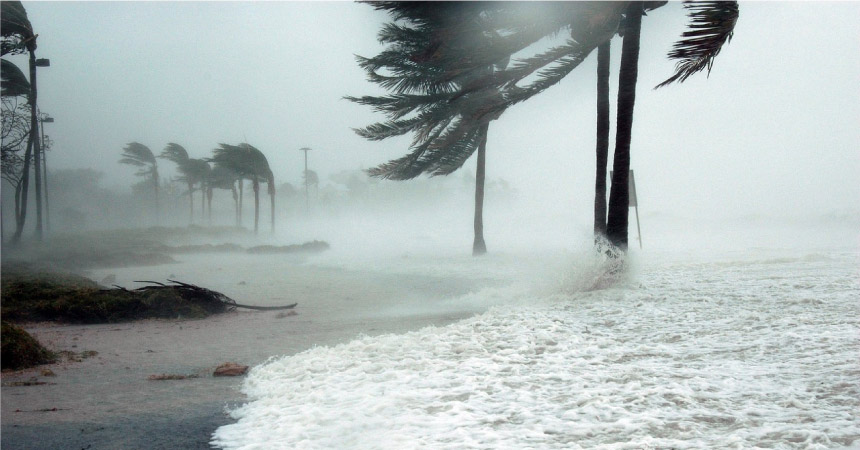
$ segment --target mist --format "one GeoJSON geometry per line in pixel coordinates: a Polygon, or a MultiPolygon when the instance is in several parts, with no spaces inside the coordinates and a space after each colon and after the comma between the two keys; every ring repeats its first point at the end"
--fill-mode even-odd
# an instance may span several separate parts
{"type": "MultiPolygon", "coordinates": [[[[397,181],[369,176],[368,170],[409,153],[412,135],[372,141],[355,133],[385,116],[344,97],[391,94],[370,81],[355,56],[372,57],[387,48],[376,37],[390,16],[368,5],[348,2],[38,2],[23,2],[38,37],[38,55],[51,63],[38,69],[39,109],[56,120],[45,124],[48,201],[42,239],[37,233],[33,180],[22,241],[15,243],[15,186],[2,180],[3,315],[59,356],[52,362],[3,372],[2,432],[4,448],[189,448],[197,445],[221,448],[444,448],[697,447],[848,447],[860,443],[858,366],[860,226],[860,77],[859,2],[740,2],[737,27],[710,69],[682,83],[655,89],[676,68],[666,55],[686,27],[684,5],[673,1],[643,17],[630,157],[638,205],[629,209],[628,248],[602,247],[594,232],[596,51],[560,82],[533,98],[509,108],[488,129],[482,222],[487,254],[474,257],[477,157],[449,175],[397,181]],[[145,284],[185,283],[263,310],[234,310],[195,318],[183,311],[113,320],[93,319],[110,305],[73,300],[75,295],[132,295],[145,284]],[[189,158],[214,163],[218,150],[248,144],[262,154],[273,178],[259,177],[258,209],[252,182],[242,179],[241,209],[229,186],[212,189],[211,201],[180,164],[160,156],[170,142],[183,146],[189,158]],[[157,185],[144,167],[119,162],[131,142],[148,146],[157,165],[157,185]],[[229,360],[248,367],[240,378],[215,377],[214,367],[229,360]],[[20,315],[22,302],[39,314],[20,315]]],[[[622,39],[613,38],[610,65],[610,170],[614,155],[622,39]]],[[[564,31],[522,51],[523,57],[551,48],[567,38],[564,31]]],[[[28,54],[3,56],[26,72],[28,54]]]]}

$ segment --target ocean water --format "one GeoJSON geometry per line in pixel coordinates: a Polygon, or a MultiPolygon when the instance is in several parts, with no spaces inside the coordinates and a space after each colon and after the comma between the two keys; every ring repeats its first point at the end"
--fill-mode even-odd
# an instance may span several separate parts
{"type": "Polygon", "coordinates": [[[403,334],[359,337],[347,343],[274,358],[252,369],[242,386],[248,403],[229,411],[235,422],[215,430],[211,444],[223,449],[301,449],[504,448],[567,449],[770,448],[783,449],[856,448],[860,441],[860,254],[856,247],[830,248],[758,248],[726,249],[694,255],[673,250],[662,252],[632,252],[626,276],[614,278],[607,262],[585,250],[550,253],[501,252],[483,259],[402,254],[385,259],[333,253],[312,263],[339,268],[493,278],[498,284],[448,300],[452,304],[480,305],[476,316],[442,327],[430,327],[403,334]]]}

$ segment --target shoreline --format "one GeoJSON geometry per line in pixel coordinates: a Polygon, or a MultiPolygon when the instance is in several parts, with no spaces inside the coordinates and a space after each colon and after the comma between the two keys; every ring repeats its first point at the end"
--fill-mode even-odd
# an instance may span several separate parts
{"type": "MultiPolygon", "coordinates": [[[[220,280],[238,289],[257,291],[260,298],[254,303],[282,302],[285,296],[299,303],[295,315],[280,315],[276,312],[236,311],[197,320],[151,319],[133,322],[91,325],[67,325],[51,323],[29,323],[22,326],[52,351],[98,352],[80,362],[60,362],[2,374],[2,449],[86,448],[91,449],[140,448],[210,448],[208,442],[216,428],[231,422],[224,407],[237,407],[245,401],[240,390],[244,377],[213,378],[211,373],[217,365],[230,361],[254,367],[273,357],[292,355],[317,346],[330,346],[347,342],[358,336],[402,333],[430,326],[443,326],[480,312],[474,308],[432,311],[426,307],[429,302],[439,302],[442,295],[459,296],[480,288],[483,283],[473,280],[362,272],[316,267],[280,262],[286,269],[279,279],[280,286],[254,286],[254,280],[237,287],[235,280],[220,280]],[[182,380],[153,381],[146,378],[162,373],[200,376],[182,380]],[[9,382],[30,380],[32,376],[52,384],[29,386],[9,386],[9,382]],[[278,292],[291,285],[291,292],[264,298],[261,291],[278,292]],[[43,367],[52,370],[57,376],[41,376],[43,367]]],[[[119,284],[130,275],[152,277],[161,272],[178,272],[184,269],[210,274],[218,262],[202,257],[171,265],[99,271],[118,273],[119,284]]],[[[252,261],[262,269],[277,258],[255,256],[252,261]]],[[[236,297],[250,300],[250,292],[236,297]]]]}

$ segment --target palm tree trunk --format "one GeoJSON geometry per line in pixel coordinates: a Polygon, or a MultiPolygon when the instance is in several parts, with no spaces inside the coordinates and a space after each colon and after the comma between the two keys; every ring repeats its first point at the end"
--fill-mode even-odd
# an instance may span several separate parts
{"type": "Polygon", "coordinates": [[[236,227],[240,227],[239,214],[239,199],[237,191],[234,184],[231,184],[231,190],[234,201],[235,211],[235,219],[236,227]]]}
{"type": "Polygon", "coordinates": [[[20,208],[16,220],[16,230],[11,239],[12,244],[17,244],[21,239],[26,219],[28,196],[30,162],[32,157],[33,141],[32,131],[28,138],[27,146],[25,151],[24,162],[22,170],[22,177],[20,185],[21,192],[20,195],[20,208]]]}
{"type": "Polygon", "coordinates": [[[194,184],[190,183],[188,184],[189,192],[190,208],[189,225],[193,224],[193,213],[194,209],[193,202],[193,185],[194,184]]]}
{"type": "Polygon", "coordinates": [[[608,209],[607,236],[610,242],[622,251],[626,251],[628,246],[629,182],[630,152],[636,84],[638,73],[638,57],[639,53],[641,21],[643,6],[641,2],[632,2],[627,8],[620,69],[617,114],[616,146],[613,163],[613,175],[608,209]]]}
{"type": "Polygon", "coordinates": [[[155,199],[155,207],[156,225],[160,225],[160,218],[159,195],[159,178],[157,170],[157,167],[153,166],[153,176],[155,199]]]}
{"type": "MultiPolygon", "coordinates": [[[[270,203],[271,225],[271,230],[273,234],[275,230],[275,191],[274,186],[271,186],[269,190],[270,196],[270,203]]],[[[269,182],[272,183],[271,179],[269,182]]]]}
{"type": "Polygon", "coordinates": [[[212,205],[211,207],[213,192],[213,190],[210,186],[207,190],[208,213],[208,223],[211,227],[212,219],[212,205]]]}
{"type": "Polygon", "coordinates": [[[206,190],[205,185],[201,182],[200,186],[201,196],[201,224],[202,224],[205,218],[206,210],[206,190]]]}
{"type": "Polygon", "coordinates": [[[483,208],[485,175],[485,156],[488,128],[488,124],[483,124],[480,130],[480,142],[478,150],[476,176],[475,199],[474,231],[473,252],[473,256],[484,255],[487,251],[483,235],[483,208]]]}
{"type": "Polygon", "coordinates": [[[596,167],[594,210],[594,233],[596,241],[606,235],[606,216],[607,212],[606,195],[606,172],[607,168],[610,124],[609,79],[609,69],[611,44],[609,39],[598,47],[597,87],[596,167]]]}
{"type": "Polygon", "coordinates": [[[255,175],[252,181],[252,185],[254,194],[254,231],[255,235],[258,234],[259,222],[259,192],[260,188],[258,179],[255,175]]]}
{"type": "Polygon", "coordinates": [[[240,178],[238,181],[239,187],[238,209],[237,222],[237,226],[242,227],[243,198],[244,196],[243,192],[244,184],[244,180],[240,178]]]}

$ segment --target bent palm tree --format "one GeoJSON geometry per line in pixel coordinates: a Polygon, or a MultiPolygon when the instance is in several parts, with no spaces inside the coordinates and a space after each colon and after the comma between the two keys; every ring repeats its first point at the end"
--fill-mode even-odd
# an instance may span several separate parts
{"type": "Polygon", "coordinates": [[[210,221],[211,219],[211,203],[214,189],[231,190],[234,201],[236,218],[236,225],[239,225],[238,219],[239,215],[239,207],[237,190],[235,184],[239,176],[231,170],[225,167],[216,165],[210,172],[207,182],[207,198],[209,203],[210,221]]]}
{"type": "Polygon", "coordinates": [[[187,184],[190,207],[189,223],[193,223],[193,186],[197,181],[189,171],[189,156],[185,148],[178,144],[169,142],[165,148],[159,156],[159,158],[166,159],[176,164],[181,176],[176,179],[187,184]]]}
{"type": "Polygon", "coordinates": [[[373,177],[406,180],[427,173],[433,176],[450,174],[459,169],[474,152],[478,152],[476,174],[473,256],[487,253],[483,234],[483,209],[487,131],[489,122],[498,118],[491,107],[502,99],[498,89],[472,89],[474,84],[508,65],[509,57],[487,62],[483,68],[458,74],[458,61],[448,54],[465,55],[476,52],[485,41],[502,38],[495,30],[485,25],[487,18],[472,5],[457,4],[436,4],[429,10],[424,4],[379,2],[376,8],[389,10],[395,20],[404,19],[407,25],[387,24],[380,33],[380,41],[390,43],[389,47],[374,58],[358,58],[360,66],[366,70],[370,80],[395,92],[391,95],[380,97],[346,97],[351,101],[371,106],[389,116],[389,121],[354,131],[371,141],[414,132],[414,138],[408,155],[367,171],[373,177]],[[447,39],[444,49],[438,37],[455,30],[463,22],[471,25],[456,33],[460,40],[447,39]],[[380,68],[392,72],[392,76],[379,75],[380,68]],[[414,112],[413,118],[403,118],[414,112]],[[440,77],[440,71],[449,74],[440,77]]]}
{"type": "Polygon", "coordinates": [[[159,179],[156,159],[151,150],[146,146],[137,142],[130,142],[123,150],[122,158],[119,162],[124,164],[128,164],[140,168],[136,174],[137,175],[145,178],[149,178],[153,184],[155,205],[156,223],[158,223],[159,217],[159,179]]]}
{"type": "MultiPolygon", "coordinates": [[[[29,52],[30,79],[29,83],[28,102],[30,106],[30,126],[23,164],[22,182],[21,186],[20,211],[16,218],[16,230],[12,238],[12,243],[18,243],[21,238],[26,220],[28,188],[29,183],[30,161],[33,160],[35,171],[37,217],[36,231],[37,238],[42,239],[41,196],[41,171],[39,155],[40,146],[38,132],[35,51],[37,47],[36,41],[37,37],[29,20],[25,9],[20,1],[2,1],[0,5],[0,35],[3,39],[0,43],[0,53],[4,56],[8,54],[19,54],[29,52]]],[[[18,86],[21,86],[19,78],[18,86]]]]}
{"type": "Polygon", "coordinates": [[[216,165],[230,170],[240,177],[240,190],[242,179],[249,179],[252,183],[255,199],[255,215],[254,232],[258,234],[259,224],[259,194],[261,181],[268,183],[268,191],[271,202],[271,227],[274,232],[275,222],[274,206],[275,202],[275,187],[274,178],[265,155],[256,148],[246,143],[235,146],[221,143],[219,148],[214,149],[211,161],[216,165]]]}

